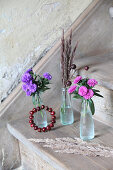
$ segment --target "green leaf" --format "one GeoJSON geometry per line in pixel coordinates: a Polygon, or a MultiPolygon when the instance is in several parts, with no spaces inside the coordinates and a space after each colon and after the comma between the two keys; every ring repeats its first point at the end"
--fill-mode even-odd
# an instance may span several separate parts
{"type": "Polygon", "coordinates": [[[76,90],[75,92],[78,93],[79,87],[77,85],[76,90]]]}
{"type": "Polygon", "coordinates": [[[91,89],[95,92],[101,92],[99,90],[93,89],[91,89]]]}
{"type": "Polygon", "coordinates": [[[76,95],[72,97],[74,98],[79,99],[83,99],[82,98],[79,94],[75,94],[76,95]]]}
{"type": "Polygon", "coordinates": [[[91,109],[92,114],[93,116],[95,112],[95,108],[94,103],[92,99],[90,99],[88,100],[90,109],[91,109]]]}
{"type": "Polygon", "coordinates": [[[36,80],[37,76],[38,75],[34,74],[33,75],[34,80],[36,80]]]}
{"type": "Polygon", "coordinates": [[[80,99],[80,97],[79,96],[75,96],[72,98],[80,99]]]}
{"type": "Polygon", "coordinates": [[[96,96],[104,98],[103,97],[103,96],[97,93],[94,93],[96,96]]]}

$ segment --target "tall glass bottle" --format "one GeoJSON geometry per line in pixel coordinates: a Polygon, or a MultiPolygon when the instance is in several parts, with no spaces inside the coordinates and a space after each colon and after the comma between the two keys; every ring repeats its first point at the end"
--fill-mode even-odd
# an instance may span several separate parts
{"type": "Polygon", "coordinates": [[[85,141],[90,140],[94,138],[94,124],[91,111],[89,106],[89,102],[86,100],[85,99],[82,103],[81,115],[80,120],[80,138],[83,140],[87,140],[85,141]]]}
{"type": "MultiPolygon", "coordinates": [[[[42,110],[36,112],[34,115],[34,123],[40,128],[46,127],[47,125],[47,118],[46,111],[44,109],[40,109],[42,110]]],[[[36,107],[41,107],[43,104],[42,100],[40,96],[40,94],[36,93],[34,93],[36,94],[32,96],[32,101],[36,109],[36,107]]]]}
{"type": "Polygon", "coordinates": [[[71,97],[69,93],[68,94],[68,89],[66,88],[62,88],[62,98],[60,112],[60,120],[63,125],[68,125],[73,123],[74,121],[74,117],[72,108],[71,103],[71,97]]]}

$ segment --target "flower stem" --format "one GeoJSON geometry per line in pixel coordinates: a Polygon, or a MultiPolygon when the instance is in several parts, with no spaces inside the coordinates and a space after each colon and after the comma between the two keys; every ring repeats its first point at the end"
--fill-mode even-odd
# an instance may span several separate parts
{"type": "MultiPolygon", "coordinates": [[[[41,99],[39,95],[39,93],[37,98],[38,106],[41,107],[41,99]]],[[[43,119],[43,113],[40,109],[40,112],[43,119]]]]}

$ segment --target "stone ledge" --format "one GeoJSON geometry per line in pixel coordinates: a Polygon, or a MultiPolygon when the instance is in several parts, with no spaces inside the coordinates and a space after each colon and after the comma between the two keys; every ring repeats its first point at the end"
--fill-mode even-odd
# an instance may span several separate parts
{"type": "Polygon", "coordinates": [[[38,155],[34,152],[32,152],[32,150],[24,145],[23,143],[19,142],[21,155],[21,160],[23,169],[32,170],[54,170],[57,168],[54,168],[46,161],[39,156],[36,156],[38,155]]]}
{"type": "Polygon", "coordinates": [[[47,154],[50,154],[46,152],[42,149],[38,147],[37,147],[31,142],[21,133],[15,128],[9,124],[7,124],[8,129],[11,134],[17,139],[21,142],[27,147],[33,151],[35,154],[36,152],[36,155],[40,157],[47,162],[53,167],[56,169],[61,170],[65,168],[65,169],[67,168],[50,155],[47,154]]]}
{"type": "MultiPolygon", "coordinates": [[[[75,169],[79,170],[83,169],[86,170],[90,169],[95,170],[112,169],[112,166],[113,158],[98,157],[91,157],[79,155],[71,154],[66,154],[56,153],[50,148],[43,148],[42,144],[37,143],[29,141],[28,139],[36,139],[51,138],[53,139],[59,137],[75,137],[73,136],[79,137],[79,121],[76,120],[74,124],[69,126],[62,126],[58,120],[55,128],[51,131],[47,133],[39,133],[35,131],[30,127],[28,123],[28,118],[24,117],[20,119],[19,120],[10,122],[7,126],[10,133],[19,140],[21,151],[22,149],[21,155],[25,164],[25,161],[29,161],[29,156],[27,160],[27,156],[23,153],[34,155],[35,153],[35,163],[39,158],[42,162],[42,160],[51,166],[51,169],[66,170],[66,169],[75,170],[75,169]]],[[[113,128],[107,126],[97,121],[95,121],[95,132],[96,132],[94,141],[92,142],[104,144],[107,146],[113,147],[113,128]],[[110,139],[108,142],[108,138],[110,139]]],[[[28,164],[31,166],[33,165],[28,164]]]]}

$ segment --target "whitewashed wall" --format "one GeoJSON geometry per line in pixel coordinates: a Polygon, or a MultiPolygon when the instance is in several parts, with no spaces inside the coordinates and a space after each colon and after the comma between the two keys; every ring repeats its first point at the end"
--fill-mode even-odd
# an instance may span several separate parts
{"type": "Polygon", "coordinates": [[[48,51],[51,47],[58,39],[61,35],[62,27],[66,30],[83,11],[91,2],[93,0],[57,0],[59,1],[53,0],[18,0],[20,1],[14,0],[0,0],[0,101],[7,97],[7,96],[11,91],[17,84],[23,72],[29,67],[33,65],[38,59],[41,54],[45,54],[44,52],[48,51]]]}

